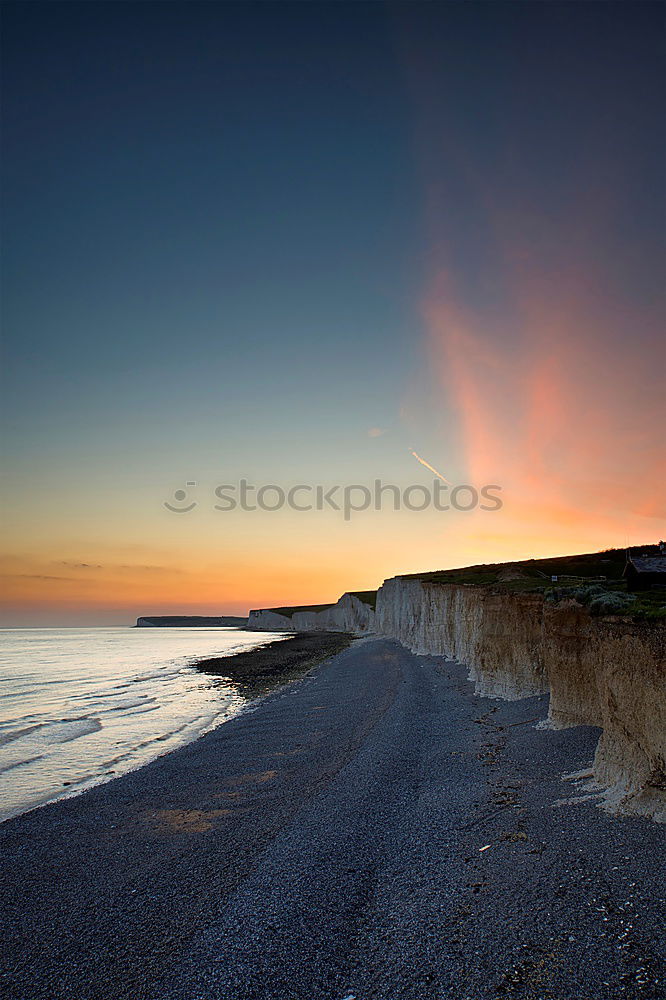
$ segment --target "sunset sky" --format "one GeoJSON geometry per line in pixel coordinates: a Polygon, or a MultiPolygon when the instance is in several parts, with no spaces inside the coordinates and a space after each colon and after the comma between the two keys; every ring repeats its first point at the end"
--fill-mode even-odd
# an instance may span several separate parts
{"type": "Polygon", "coordinates": [[[7,3],[4,16],[4,233],[3,266],[4,625],[125,624],[147,613],[246,613],[250,607],[326,602],[399,573],[656,541],[664,535],[664,120],[663,7],[652,3],[96,3],[7,3]],[[500,485],[502,510],[364,510],[345,520],[340,511],[216,511],[215,488],[221,484],[383,484],[433,486],[433,474],[413,456],[414,450],[452,484],[500,485]]]}

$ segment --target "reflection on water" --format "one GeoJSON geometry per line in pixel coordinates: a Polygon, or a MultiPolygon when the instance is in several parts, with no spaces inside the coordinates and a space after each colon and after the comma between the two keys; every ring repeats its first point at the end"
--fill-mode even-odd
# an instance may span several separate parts
{"type": "Polygon", "coordinates": [[[167,628],[161,629],[102,628],[94,629],[6,629],[0,631],[0,821],[35,806],[122,774],[191,739],[239,711],[246,700],[225,680],[201,674],[189,664],[201,656],[224,655],[260,646],[279,637],[271,633],[253,634],[234,629],[167,628]]]}

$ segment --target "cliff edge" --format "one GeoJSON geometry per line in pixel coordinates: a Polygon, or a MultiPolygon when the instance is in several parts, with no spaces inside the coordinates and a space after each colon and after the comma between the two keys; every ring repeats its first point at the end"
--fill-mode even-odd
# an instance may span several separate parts
{"type": "Polygon", "coordinates": [[[442,583],[400,576],[386,581],[377,593],[376,632],[396,639],[415,653],[444,656],[466,665],[478,695],[513,700],[550,691],[549,725],[557,728],[582,725],[602,728],[593,768],[594,781],[608,789],[606,801],[615,811],[638,813],[666,822],[666,673],[665,630],[663,619],[636,621],[620,617],[593,617],[588,609],[569,597],[552,604],[539,593],[497,593],[492,587],[442,583]]]}

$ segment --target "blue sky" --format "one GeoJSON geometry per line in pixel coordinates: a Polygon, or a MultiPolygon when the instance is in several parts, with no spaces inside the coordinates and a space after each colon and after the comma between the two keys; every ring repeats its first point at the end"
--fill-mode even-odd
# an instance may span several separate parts
{"type": "Polygon", "coordinates": [[[25,5],[10,14],[14,39],[6,72],[12,84],[7,106],[7,328],[14,415],[23,410],[28,426],[46,417],[64,422],[67,441],[83,404],[88,415],[132,425],[139,435],[148,409],[158,408],[170,428],[194,422],[197,440],[219,439],[219,428],[206,427],[205,413],[228,421],[230,407],[259,428],[289,392],[298,391],[315,420],[318,397],[327,420],[327,390],[334,379],[363,391],[356,418],[363,423],[395,397],[398,379],[411,357],[409,303],[416,278],[412,264],[417,200],[405,139],[405,111],[382,7],[364,7],[351,18],[349,8],[266,5],[58,5],[25,5]],[[326,386],[304,385],[304,378],[316,371],[326,386]],[[390,364],[376,364],[382,346],[390,352],[390,364]]]}
{"type": "MultiPolygon", "coordinates": [[[[540,524],[522,538],[515,520],[489,542],[457,523],[376,523],[366,533],[383,541],[364,554],[363,539],[346,537],[329,584],[307,578],[309,552],[333,544],[330,525],[308,526],[301,581],[289,584],[306,599],[341,582],[348,551],[359,552],[366,586],[395,571],[419,568],[544,549],[562,483],[547,483],[548,496],[536,497],[513,456],[529,441],[586,498],[587,452],[570,462],[571,427],[552,443],[534,387],[555,406],[586,394],[590,357],[607,359],[609,397],[590,389],[590,408],[615,410],[615,378],[630,383],[618,429],[593,430],[599,482],[613,479],[617,436],[623,468],[654,457],[652,396],[658,392],[663,329],[663,58],[660,8],[656,4],[362,3],[9,3],[4,12],[4,193],[3,308],[9,550],[14,568],[48,545],[59,559],[96,562],[99,548],[146,543],[175,568],[206,547],[210,525],[177,542],[159,507],[164,496],[190,478],[211,484],[242,475],[263,480],[410,480],[421,476],[410,447],[457,480],[482,473],[489,448],[506,480],[543,507],[540,524]],[[482,421],[502,431],[502,441],[480,441],[478,401],[497,390],[502,396],[482,421]]],[[[654,504],[645,502],[639,520],[620,524],[617,511],[629,501],[613,492],[613,503],[561,517],[576,528],[551,542],[563,550],[656,530],[654,504]]],[[[275,522],[244,527],[245,546],[272,536],[275,522]]],[[[226,559],[236,533],[215,529],[214,553],[226,559]]],[[[285,550],[293,551],[300,524],[284,530],[285,550]]],[[[277,604],[291,596],[274,587],[277,604]]]]}

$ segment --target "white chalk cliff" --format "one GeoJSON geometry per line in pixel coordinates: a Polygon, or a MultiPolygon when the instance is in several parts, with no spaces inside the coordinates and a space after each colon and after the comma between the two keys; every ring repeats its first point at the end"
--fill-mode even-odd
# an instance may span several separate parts
{"type": "Polygon", "coordinates": [[[345,593],[335,604],[321,611],[296,611],[291,616],[280,614],[272,610],[254,610],[249,613],[247,628],[265,631],[323,631],[362,632],[373,631],[375,615],[373,608],[351,593],[345,593]]]}
{"type": "Polygon", "coordinates": [[[584,725],[602,728],[594,762],[594,780],[608,789],[607,803],[617,811],[639,813],[666,822],[666,654],[662,621],[637,622],[616,617],[592,618],[587,610],[572,600],[550,605],[538,594],[497,593],[488,587],[432,583],[410,578],[396,578],[386,581],[377,594],[376,632],[396,638],[415,653],[445,656],[466,665],[477,695],[513,700],[550,691],[549,724],[557,728],[584,725]]]}
{"type": "Polygon", "coordinates": [[[550,605],[539,593],[499,593],[490,587],[428,582],[417,578],[398,577],[387,580],[377,592],[376,611],[353,595],[345,594],[334,606],[317,612],[297,611],[290,617],[269,610],[251,611],[247,627],[262,630],[372,632],[395,639],[417,654],[443,656],[466,666],[477,695],[512,700],[550,692],[548,725],[555,728],[583,725],[602,728],[594,762],[594,781],[608,789],[607,802],[615,811],[639,813],[666,822],[666,658],[663,621],[638,622],[618,617],[592,618],[587,610],[572,600],[550,605]]]}

